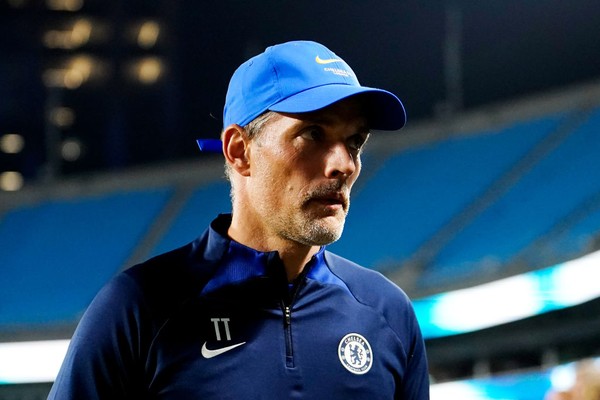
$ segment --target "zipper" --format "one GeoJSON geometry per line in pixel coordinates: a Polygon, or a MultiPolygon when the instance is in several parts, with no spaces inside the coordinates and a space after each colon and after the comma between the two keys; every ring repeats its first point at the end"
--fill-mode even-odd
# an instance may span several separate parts
{"type": "Polygon", "coordinates": [[[285,360],[286,368],[294,368],[295,366],[293,343],[292,326],[292,317],[291,308],[295,301],[298,294],[306,282],[306,277],[310,269],[308,265],[316,259],[314,255],[299,276],[297,277],[296,282],[291,293],[287,291],[285,296],[282,297],[281,303],[281,307],[283,314],[283,323],[286,349],[285,360]]]}
{"type": "Polygon", "coordinates": [[[285,362],[287,368],[294,368],[295,364],[294,365],[293,347],[292,338],[291,315],[291,308],[282,301],[282,310],[284,314],[284,333],[286,344],[286,349],[285,362]]]}
{"type": "Polygon", "coordinates": [[[291,310],[289,306],[284,306],[285,323],[288,328],[291,324],[291,310]]]}

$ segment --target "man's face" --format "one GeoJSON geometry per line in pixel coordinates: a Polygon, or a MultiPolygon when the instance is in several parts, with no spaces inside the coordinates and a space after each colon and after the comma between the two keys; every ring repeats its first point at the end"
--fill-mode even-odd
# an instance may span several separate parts
{"type": "Polygon", "coordinates": [[[310,246],[323,245],[333,242],[341,236],[350,201],[350,191],[361,170],[360,151],[368,136],[368,128],[358,100],[350,98],[339,102],[319,111],[301,114],[276,114],[265,126],[262,132],[252,140],[250,152],[251,167],[248,194],[263,232],[283,239],[310,246]]]}

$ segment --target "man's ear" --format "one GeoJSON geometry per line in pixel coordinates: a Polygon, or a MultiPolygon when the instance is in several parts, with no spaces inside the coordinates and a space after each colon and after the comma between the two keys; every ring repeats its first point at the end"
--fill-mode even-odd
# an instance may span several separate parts
{"type": "Polygon", "coordinates": [[[250,176],[249,149],[249,140],[243,128],[235,123],[225,128],[222,134],[223,148],[223,152],[227,162],[231,167],[234,170],[243,176],[250,176]]]}

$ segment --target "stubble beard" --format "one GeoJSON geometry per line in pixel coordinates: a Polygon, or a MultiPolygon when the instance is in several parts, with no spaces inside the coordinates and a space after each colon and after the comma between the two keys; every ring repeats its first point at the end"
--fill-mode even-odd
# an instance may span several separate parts
{"type": "Polygon", "coordinates": [[[293,225],[288,223],[290,221],[281,221],[280,227],[279,236],[289,241],[308,246],[321,246],[333,243],[338,240],[341,236],[343,229],[344,222],[342,221],[337,227],[333,227],[323,221],[305,219],[302,221],[293,225]]]}
{"type": "Polygon", "coordinates": [[[310,201],[316,194],[309,195],[301,202],[301,206],[295,215],[283,218],[279,222],[280,230],[279,235],[288,240],[309,246],[321,246],[333,243],[341,237],[344,227],[346,218],[349,208],[349,198],[342,210],[333,215],[322,216],[319,212],[310,209],[310,201]]]}
{"type": "Polygon", "coordinates": [[[330,244],[336,241],[340,238],[343,231],[345,220],[345,214],[344,218],[335,225],[327,222],[320,218],[313,218],[304,216],[302,220],[293,225],[288,225],[288,228],[283,230],[281,233],[284,238],[308,246],[320,246],[330,244]]]}

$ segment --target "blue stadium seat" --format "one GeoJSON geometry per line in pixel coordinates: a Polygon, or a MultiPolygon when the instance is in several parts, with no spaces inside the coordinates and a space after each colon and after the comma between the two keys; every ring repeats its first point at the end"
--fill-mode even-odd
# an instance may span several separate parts
{"type": "Polygon", "coordinates": [[[162,238],[151,254],[156,255],[179,247],[188,243],[198,237],[206,228],[211,221],[220,213],[230,212],[231,208],[231,203],[229,195],[229,183],[225,181],[219,181],[197,188],[177,216],[168,231],[162,238]]]}
{"type": "Polygon", "coordinates": [[[15,209],[5,214],[0,222],[0,237],[2,241],[0,248],[0,328],[19,327],[50,323],[74,323],[102,285],[120,269],[166,203],[172,191],[168,188],[162,189],[113,193],[100,196],[51,201],[37,205],[15,209]]]}
{"type": "Polygon", "coordinates": [[[557,148],[527,173],[502,197],[481,214],[446,246],[421,278],[422,285],[435,285],[448,280],[459,280],[463,277],[484,271],[486,267],[493,269],[500,268],[534,241],[550,231],[557,222],[566,217],[580,206],[586,198],[600,192],[600,169],[597,164],[600,159],[600,141],[597,136],[600,129],[600,110],[597,110],[557,148]]]}
{"type": "Polygon", "coordinates": [[[387,160],[375,176],[365,183],[361,191],[354,197],[342,239],[330,247],[335,251],[366,266],[381,270],[397,266],[407,259],[455,214],[468,205],[536,144],[557,127],[562,115],[553,115],[543,118],[517,123],[496,131],[484,132],[472,136],[451,138],[421,147],[408,149],[387,160]]]}

